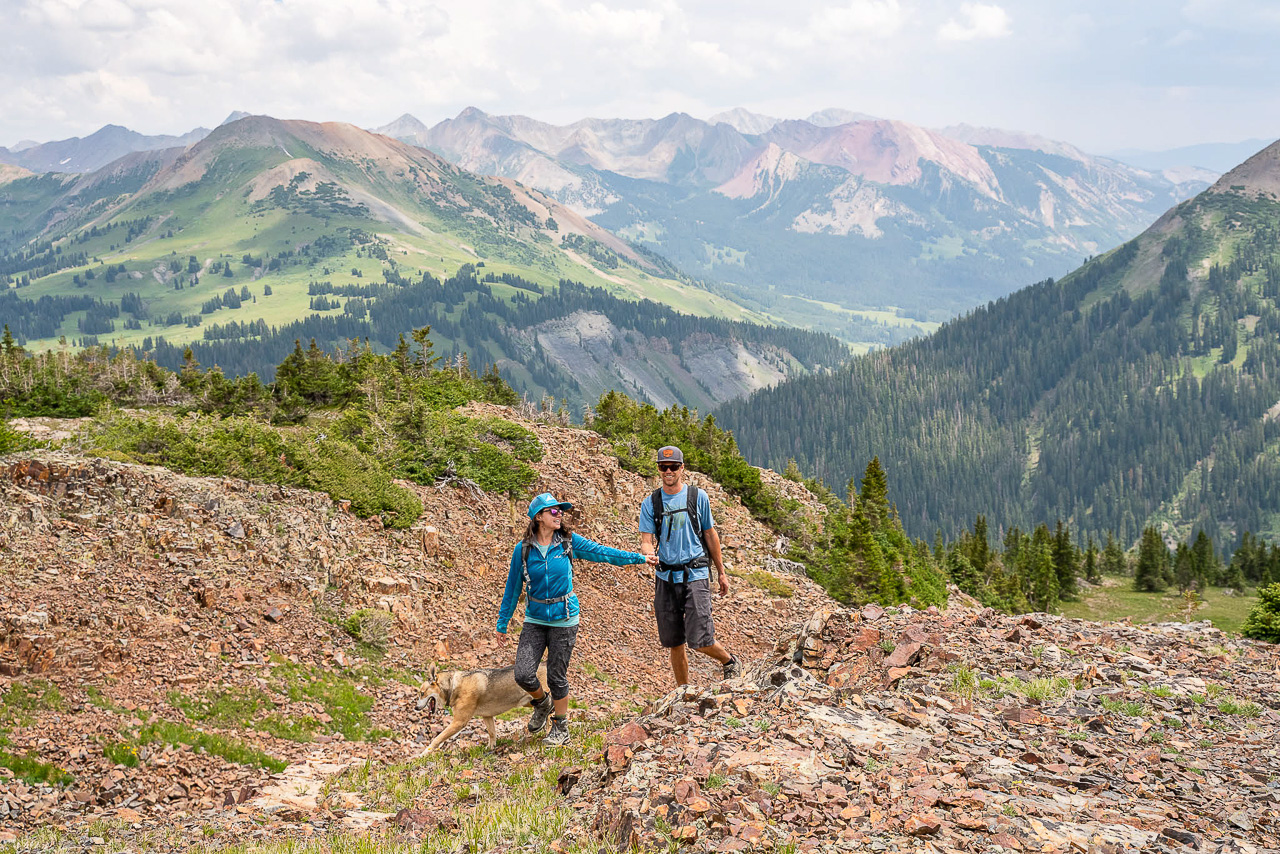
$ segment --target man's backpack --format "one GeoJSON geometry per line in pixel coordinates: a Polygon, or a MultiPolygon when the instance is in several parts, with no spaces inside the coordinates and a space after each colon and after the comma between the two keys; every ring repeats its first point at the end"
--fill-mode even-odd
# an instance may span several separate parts
{"type": "MultiPolygon", "coordinates": [[[[679,513],[686,513],[702,545],[704,556],[709,556],[706,544],[705,532],[701,527],[698,515],[698,505],[700,498],[700,489],[692,484],[687,484],[685,491],[685,507],[672,511],[672,515],[679,513]]],[[[665,509],[662,501],[663,490],[659,488],[654,490],[650,497],[651,507],[654,523],[654,533],[656,544],[660,544],[662,538],[665,509]]],[[[670,523],[669,516],[667,522],[669,527],[670,523]]]]}
{"type": "MultiPolygon", "coordinates": [[[[530,551],[534,544],[528,540],[524,540],[521,547],[521,555],[523,574],[527,599],[540,604],[556,604],[567,601],[573,594],[572,587],[565,596],[550,600],[535,599],[531,594],[531,581],[528,571],[528,560],[530,551]]],[[[566,556],[572,565],[573,553],[573,542],[571,536],[567,537],[559,533],[553,535],[552,546],[559,542],[562,546],[566,556]]]]}

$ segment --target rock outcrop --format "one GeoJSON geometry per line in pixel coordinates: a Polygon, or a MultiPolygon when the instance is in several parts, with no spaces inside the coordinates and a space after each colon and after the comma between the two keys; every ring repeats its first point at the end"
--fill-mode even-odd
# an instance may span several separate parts
{"type": "MultiPolygon", "coordinates": [[[[719,851],[1270,851],[1280,847],[1280,647],[1234,639],[1204,623],[1135,626],[1038,615],[1006,616],[956,600],[946,611],[839,607],[780,555],[773,535],[716,485],[705,483],[735,573],[771,572],[775,596],[741,578],[716,608],[720,636],[749,666],[734,680],[697,656],[693,685],[674,689],[652,627],[649,571],[582,564],[576,577],[584,618],[571,676],[576,732],[603,732],[573,768],[517,738],[524,720],[500,721],[498,753],[474,765],[460,755],[485,737],[478,721],[439,764],[406,764],[445,723],[418,711],[420,674],[433,662],[464,668],[506,664],[493,627],[512,545],[524,524],[524,504],[457,485],[416,489],[427,510],[412,531],[394,531],[357,518],[325,495],[240,481],[186,477],[161,469],[44,451],[0,459],[0,844],[44,825],[81,830],[105,817],[125,836],[158,830],[185,842],[279,838],[330,832],[398,834],[406,842],[457,830],[518,767],[558,779],[559,848],[719,851]],[[3,767],[27,756],[48,766],[40,779],[3,767]],[[373,789],[365,781],[398,768],[406,783],[373,789]]],[[[536,487],[575,502],[580,533],[610,545],[634,548],[637,507],[652,485],[619,468],[604,438],[580,430],[527,421],[547,449],[536,487]]],[[[799,485],[765,474],[813,513],[821,511],[799,485]]]]}
{"type": "MultiPolygon", "coordinates": [[[[356,757],[395,761],[417,753],[444,724],[416,712],[419,676],[434,662],[459,669],[509,664],[513,648],[500,649],[494,626],[513,546],[525,526],[525,503],[452,484],[440,489],[411,485],[427,509],[412,530],[385,530],[377,520],[361,520],[324,494],[228,479],[188,477],[163,469],[57,452],[41,452],[0,458],[0,750],[15,756],[31,753],[74,779],[67,787],[21,783],[0,766],[0,827],[29,827],[130,810],[156,822],[232,807],[282,785],[269,772],[188,746],[141,746],[141,763],[131,768],[104,754],[104,747],[134,739],[146,728],[178,721],[246,743],[304,775],[344,768],[356,757]],[[314,696],[335,679],[369,700],[358,730],[371,741],[349,741],[351,729],[314,696]],[[363,609],[388,614],[384,652],[372,652],[343,627],[363,609]],[[213,694],[262,703],[259,712],[223,720],[202,705],[213,694]],[[283,720],[307,722],[315,733],[301,742],[273,725],[283,720]],[[184,709],[203,716],[187,722],[184,709]]],[[[643,565],[619,567],[582,562],[575,576],[584,616],[570,679],[583,716],[610,714],[670,687],[670,670],[652,627],[652,573],[643,565]]],[[[619,467],[606,439],[581,430],[528,421],[546,450],[535,492],[552,491],[577,505],[577,532],[611,546],[636,550],[638,507],[653,485],[619,467]]],[[[717,603],[718,628],[727,645],[749,660],[769,651],[777,634],[828,598],[807,578],[787,576],[791,597],[778,597],[737,578],[732,596],[717,603]]],[[[775,537],[717,485],[706,482],[731,569],[745,575],[765,568],[775,537]]],[[[694,662],[696,680],[707,683],[719,670],[704,660],[694,662]]]]}

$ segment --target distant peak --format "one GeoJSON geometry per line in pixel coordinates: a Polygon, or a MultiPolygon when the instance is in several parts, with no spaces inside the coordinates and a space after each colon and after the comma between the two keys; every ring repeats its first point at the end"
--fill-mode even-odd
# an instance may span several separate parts
{"type": "Polygon", "coordinates": [[[722,123],[730,125],[741,133],[750,134],[761,134],[766,132],[780,121],[775,117],[754,113],[741,107],[737,107],[730,110],[711,116],[708,122],[713,125],[722,123]]]}
{"type": "Polygon", "coordinates": [[[404,113],[390,123],[373,129],[373,133],[399,138],[427,132],[429,130],[427,126],[414,116],[408,113],[404,113]]]}
{"type": "Polygon", "coordinates": [[[251,114],[247,112],[237,110],[232,112],[220,124],[220,126],[228,124],[251,116],[251,114]]]}
{"type": "Polygon", "coordinates": [[[877,117],[863,113],[840,108],[829,108],[812,113],[805,121],[819,127],[835,127],[856,122],[877,120],[877,117]]]}
{"type": "Polygon", "coordinates": [[[1222,176],[1210,190],[1212,192],[1242,192],[1252,195],[1280,196],[1280,141],[1277,141],[1258,152],[1239,165],[1222,176]]]}
{"type": "Polygon", "coordinates": [[[473,106],[469,106],[461,111],[456,118],[459,120],[483,120],[489,118],[489,114],[473,106]]]}

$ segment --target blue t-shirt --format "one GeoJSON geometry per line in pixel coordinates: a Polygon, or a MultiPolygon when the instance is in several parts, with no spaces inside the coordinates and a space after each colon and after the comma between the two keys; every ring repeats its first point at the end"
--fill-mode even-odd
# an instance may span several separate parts
{"type": "MultiPolygon", "coordinates": [[[[659,561],[664,564],[687,564],[706,553],[698,533],[694,531],[689,514],[685,512],[672,512],[683,510],[686,506],[687,486],[683,486],[674,496],[662,490],[663,512],[663,532],[657,537],[659,561]]],[[[715,527],[707,492],[699,489],[697,513],[699,524],[704,531],[715,527]]],[[[646,497],[641,506],[639,529],[641,533],[656,534],[652,509],[651,498],[646,497]]],[[[704,566],[686,570],[685,580],[701,580],[709,577],[709,567],[704,566]]],[[[670,572],[658,568],[657,575],[664,580],[670,581],[670,572]]]]}

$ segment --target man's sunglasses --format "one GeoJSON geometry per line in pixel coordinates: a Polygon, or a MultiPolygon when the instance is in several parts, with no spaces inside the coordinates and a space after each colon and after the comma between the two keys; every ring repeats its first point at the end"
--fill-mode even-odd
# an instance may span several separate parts
{"type": "Polygon", "coordinates": [[[657,468],[661,471],[675,471],[683,467],[681,463],[659,463],[657,468]]]}

